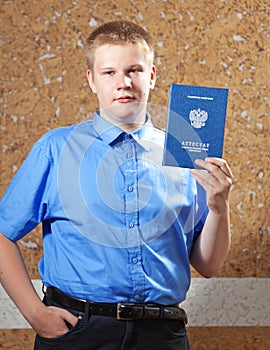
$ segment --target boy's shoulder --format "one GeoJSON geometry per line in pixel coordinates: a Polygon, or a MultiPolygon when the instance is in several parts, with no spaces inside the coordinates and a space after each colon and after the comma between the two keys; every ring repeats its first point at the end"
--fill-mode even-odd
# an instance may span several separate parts
{"type": "Polygon", "coordinates": [[[36,141],[32,148],[33,154],[40,152],[53,164],[59,157],[65,146],[65,145],[70,144],[75,140],[76,143],[82,143],[85,138],[81,136],[87,136],[87,140],[90,134],[93,134],[91,126],[92,126],[92,120],[84,121],[83,122],[67,126],[59,127],[49,131],[43,135],[40,139],[36,141]]]}
{"type": "Polygon", "coordinates": [[[85,121],[78,123],[66,126],[56,128],[49,131],[42,136],[37,142],[37,143],[41,145],[42,144],[58,143],[58,144],[66,141],[69,136],[74,132],[79,132],[83,133],[89,131],[90,128],[92,124],[92,120],[87,120],[89,121],[85,121]]]}

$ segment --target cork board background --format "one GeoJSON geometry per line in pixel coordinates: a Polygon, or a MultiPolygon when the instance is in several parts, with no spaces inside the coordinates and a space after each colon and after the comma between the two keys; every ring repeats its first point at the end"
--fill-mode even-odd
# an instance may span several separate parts
{"type": "MultiPolygon", "coordinates": [[[[156,64],[158,75],[156,86],[149,100],[153,110],[153,120],[158,127],[164,128],[166,124],[166,110],[170,83],[178,83],[230,88],[224,148],[224,157],[230,164],[235,177],[231,195],[231,215],[232,249],[218,277],[270,277],[269,166],[269,133],[270,29],[270,5],[268,0],[253,1],[207,0],[202,1],[184,0],[129,0],[108,1],[64,0],[24,1],[0,0],[1,18],[0,35],[1,45],[0,66],[1,94],[0,98],[1,112],[0,137],[1,147],[0,170],[0,197],[20,166],[34,142],[48,130],[78,122],[90,118],[97,107],[97,101],[90,92],[85,75],[84,44],[92,29],[108,20],[123,19],[133,20],[151,32],[156,41],[156,64]]],[[[38,278],[37,263],[42,253],[41,231],[39,227],[27,236],[20,243],[31,277],[38,278]]],[[[28,333],[22,331],[21,337],[28,339],[28,333]]],[[[9,337],[9,331],[4,337],[9,337]]]]}

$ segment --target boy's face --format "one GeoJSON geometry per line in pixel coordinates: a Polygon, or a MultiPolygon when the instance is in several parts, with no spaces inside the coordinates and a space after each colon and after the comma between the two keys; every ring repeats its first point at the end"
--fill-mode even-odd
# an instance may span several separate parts
{"type": "Polygon", "coordinates": [[[135,128],[143,124],[145,120],[146,106],[150,90],[154,88],[156,75],[155,67],[152,63],[151,56],[141,45],[133,44],[126,44],[124,45],[103,45],[97,48],[95,52],[95,58],[93,71],[87,70],[87,76],[90,87],[97,96],[99,103],[100,112],[101,116],[113,123],[121,126],[121,124],[131,125],[135,128]]]}

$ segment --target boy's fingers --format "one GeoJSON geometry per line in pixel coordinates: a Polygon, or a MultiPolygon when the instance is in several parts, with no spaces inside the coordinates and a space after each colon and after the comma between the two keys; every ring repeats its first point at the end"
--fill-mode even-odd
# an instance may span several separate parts
{"type": "Polygon", "coordinates": [[[233,178],[233,175],[230,168],[225,160],[220,158],[209,157],[204,160],[199,160],[201,159],[196,160],[195,163],[205,169],[210,172],[212,172],[216,169],[212,166],[218,167],[227,177],[232,178],[233,178]]]}

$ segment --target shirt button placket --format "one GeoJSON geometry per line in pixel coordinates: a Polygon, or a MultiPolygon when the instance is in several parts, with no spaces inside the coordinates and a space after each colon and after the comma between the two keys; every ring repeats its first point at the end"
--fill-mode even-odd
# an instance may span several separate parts
{"type": "Polygon", "coordinates": [[[125,153],[126,158],[125,167],[125,186],[126,190],[125,197],[125,211],[127,232],[127,236],[129,256],[129,263],[132,285],[133,298],[138,301],[142,300],[141,294],[143,294],[144,281],[142,275],[141,268],[140,237],[138,217],[139,200],[137,190],[137,184],[138,174],[136,153],[136,143],[132,138],[125,141],[125,153]]]}
{"type": "Polygon", "coordinates": [[[128,229],[129,229],[128,233],[128,237],[129,245],[132,247],[137,240],[136,237],[136,233],[135,226],[137,225],[137,221],[138,201],[137,194],[135,190],[136,186],[137,172],[136,156],[135,147],[135,143],[132,137],[127,134],[123,142],[125,148],[125,152],[127,160],[125,163],[125,177],[126,195],[125,193],[126,223],[128,229]]]}

